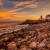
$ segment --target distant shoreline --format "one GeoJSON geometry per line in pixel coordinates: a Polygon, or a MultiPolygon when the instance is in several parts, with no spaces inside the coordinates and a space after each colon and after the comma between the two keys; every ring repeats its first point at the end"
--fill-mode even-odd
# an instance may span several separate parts
{"type": "Polygon", "coordinates": [[[29,26],[28,24],[24,25],[21,26],[24,26],[18,29],[12,30],[14,31],[6,32],[0,33],[0,35],[4,34],[8,34],[6,33],[11,34],[12,32],[16,32],[22,29],[23,28],[25,28],[29,26]]]}

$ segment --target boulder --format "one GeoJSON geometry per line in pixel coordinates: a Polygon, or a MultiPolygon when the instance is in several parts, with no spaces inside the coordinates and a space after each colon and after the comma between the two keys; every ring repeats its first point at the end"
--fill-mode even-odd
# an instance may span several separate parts
{"type": "Polygon", "coordinates": [[[43,48],[39,48],[36,50],[46,50],[48,49],[41,47],[43,48]]]}
{"type": "Polygon", "coordinates": [[[6,50],[4,49],[0,49],[1,50],[6,50]]]}
{"type": "Polygon", "coordinates": [[[45,43],[40,43],[38,46],[38,48],[45,47],[45,43]]]}
{"type": "Polygon", "coordinates": [[[21,42],[23,42],[27,41],[27,39],[22,39],[21,42]]]}
{"type": "Polygon", "coordinates": [[[9,38],[7,37],[8,38],[4,38],[3,41],[8,41],[9,38]]]}
{"type": "Polygon", "coordinates": [[[20,46],[22,42],[20,41],[18,41],[17,44],[17,46],[20,46]]]}
{"type": "Polygon", "coordinates": [[[49,45],[48,43],[47,48],[50,49],[50,44],[49,45]]]}
{"type": "Polygon", "coordinates": [[[50,33],[48,35],[50,38],[50,33]]]}
{"type": "Polygon", "coordinates": [[[33,49],[29,49],[23,48],[20,50],[31,50],[33,49]]]}
{"type": "Polygon", "coordinates": [[[15,42],[12,42],[8,44],[8,50],[17,50],[17,47],[15,42]]]}
{"type": "Polygon", "coordinates": [[[33,42],[31,44],[30,42],[29,48],[35,49],[36,48],[36,44],[37,43],[33,42]]]}
{"type": "Polygon", "coordinates": [[[26,50],[26,48],[22,48],[21,50],[26,50]]]}

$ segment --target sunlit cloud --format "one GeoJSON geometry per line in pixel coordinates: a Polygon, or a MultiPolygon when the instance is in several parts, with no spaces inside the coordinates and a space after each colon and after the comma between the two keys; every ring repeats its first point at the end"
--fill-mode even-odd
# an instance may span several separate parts
{"type": "Polygon", "coordinates": [[[0,19],[5,20],[19,20],[24,19],[20,17],[24,17],[24,15],[28,13],[24,12],[20,12],[22,13],[18,12],[12,11],[8,10],[10,11],[0,12],[0,19]]]}
{"type": "MultiPolygon", "coordinates": [[[[20,11],[28,8],[29,10],[29,8],[32,9],[37,8],[41,5],[49,1],[50,0],[20,0],[22,1],[16,0],[0,0],[0,19],[4,19],[5,21],[5,19],[14,20],[22,20],[27,19],[27,18],[29,15],[32,20],[31,14],[30,16],[29,13],[30,12],[20,12],[20,11]],[[28,15],[27,17],[24,16],[28,15]]],[[[33,15],[32,14],[32,16],[33,16],[33,15]]]]}
{"type": "Polygon", "coordinates": [[[50,0],[39,0],[41,1],[35,0],[27,0],[25,1],[21,0],[21,2],[17,2],[16,0],[3,0],[5,1],[1,0],[0,1],[0,5],[3,6],[4,9],[9,9],[9,8],[18,10],[21,9],[21,10],[27,8],[37,8],[38,6],[39,5],[44,3],[50,0]],[[22,8],[17,8],[20,7],[23,6],[22,8]],[[16,2],[15,3],[15,1],[16,1],[16,2]],[[6,5],[6,3],[7,3],[7,4],[6,5]],[[8,3],[9,3],[9,4],[8,5],[8,3]]]}
{"type": "Polygon", "coordinates": [[[34,8],[37,7],[38,2],[36,0],[28,0],[24,2],[19,2],[17,3],[15,2],[16,5],[15,5],[15,8],[19,7],[19,6],[22,6],[26,8],[34,8]],[[24,6],[23,5],[24,5],[24,6]]]}

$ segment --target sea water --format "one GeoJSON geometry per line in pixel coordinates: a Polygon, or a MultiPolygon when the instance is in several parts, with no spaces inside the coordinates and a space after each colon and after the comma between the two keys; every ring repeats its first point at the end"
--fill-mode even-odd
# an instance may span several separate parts
{"type": "Polygon", "coordinates": [[[28,24],[24,25],[20,25],[16,23],[0,23],[0,36],[2,33],[6,33],[19,30],[28,26],[28,24]]]}

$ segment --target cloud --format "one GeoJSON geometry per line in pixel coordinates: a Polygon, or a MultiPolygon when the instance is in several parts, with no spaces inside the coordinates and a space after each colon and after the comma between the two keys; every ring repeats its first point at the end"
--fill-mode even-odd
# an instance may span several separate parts
{"type": "Polygon", "coordinates": [[[3,5],[2,0],[0,0],[0,5],[3,5]]]}
{"type": "MultiPolygon", "coordinates": [[[[17,20],[20,19],[21,20],[24,19],[23,17],[24,17],[24,15],[27,15],[28,13],[25,12],[19,12],[20,10],[24,10],[25,8],[30,8],[31,9],[31,8],[37,8],[39,5],[46,3],[47,1],[49,1],[49,0],[4,0],[4,1],[3,0],[0,0],[0,19],[9,19],[9,20],[17,20]],[[21,17],[22,17],[22,18],[21,17]]],[[[25,19],[27,19],[25,18],[25,19]]]]}
{"type": "Polygon", "coordinates": [[[0,20],[18,20],[16,21],[20,20],[24,19],[23,20],[25,19],[23,18],[25,14],[28,14],[25,12],[17,12],[9,10],[10,11],[0,12],[0,20]]]}
{"type": "Polygon", "coordinates": [[[0,11],[5,11],[9,10],[14,11],[18,11],[22,10],[26,8],[36,8],[40,5],[50,0],[3,0],[5,1],[1,0],[0,1],[0,11]]]}
{"type": "MultiPolygon", "coordinates": [[[[13,2],[15,5],[13,10],[11,10],[11,12],[15,11],[19,11],[24,9],[27,8],[36,8],[40,5],[50,0],[40,0],[42,1],[34,0],[26,0],[28,1],[23,2],[25,1],[19,2],[13,2]],[[23,6],[23,7],[22,8],[22,6],[23,6]],[[21,8],[18,8],[19,7],[21,8]]],[[[12,1],[13,0],[11,0],[11,1],[12,1]]]]}
{"type": "Polygon", "coordinates": [[[39,3],[40,5],[49,1],[50,0],[41,0],[39,3]]]}
{"type": "Polygon", "coordinates": [[[35,1],[37,0],[28,0],[24,2],[23,1],[21,2],[16,3],[16,1],[15,4],[16,4],[15,7],[15,8],[20,6],[24,6],[23,5],[27,8],[28,7],[29,8],[30,6],[30,8],[34,7],[32,8],[36,7],[38,2],[35,1]]]}
{"type": "Polygon", "coordinates": [[[25,1],[19,2],[14,2],[15,4],[15,8],[20,7],[18,6],[23,6],[23,5],[27,8],[35,8],[39,6],[37,5],[40,5],[50,0],[27,0],[24,2],[25,1]]]}
{"type": "Polygon", "coordinates": [[[4,1],[3,0],[0,0],[0,5],[2,5],[0,6],[0,9],[2,8],[2,9],[10,9],[11,8],[11,9],[16,9],[16,10],[21,9],[21,10],[26,8],[37,8],[40,5],[50,0],[4,0],[4,1]],[[22,7],[22,8],[18,8],[18,7],[22,7]],[[1,7],[1,6],[3,6],[1,7]],[[24,7],[26,7],[24,8],[24,7]],[[23,6],[23,7],[22,6],[23,6]]]}
{"type": "MultiPolygon", "coordinates": [[[[26,1],[16,2],[12,2],[15,4],[13,12],[14,11],[18,11],[22,10],[26,8],[36,8],[40,5],[50,0],[39,0],[41,1],[35,0],[24,0],[26,1]],[[21,8],[18,8],[19,7],[21,8]]],[[[11,0],[11,1],[12,1],[13,0],[11,0]]]]}

